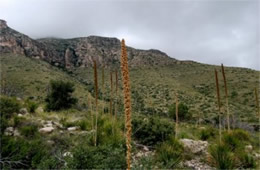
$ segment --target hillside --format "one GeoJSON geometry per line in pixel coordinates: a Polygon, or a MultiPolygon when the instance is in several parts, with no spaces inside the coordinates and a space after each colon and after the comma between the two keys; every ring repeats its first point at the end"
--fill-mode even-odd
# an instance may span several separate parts
{"type": "MultiPolygon", "coordinates": [[[[95,36],[69,39],[46,38],[35,40],[8,27],[5,21],[0,20],[0,60],[1,90],[0,102],[1,116],[1,143],[4,147],[1,152],[0,163],[0,169],[126,169],[125,153],[125,124],[122,81],[120,65],[121,46],[119,39],[95,36]],[[75,91],[71,94],[79,100],[77,104],[69,109],[51,110],[46,109],[46,97],[50,90],[50,80],[61,80],[65,82],[72,82],[75,86],[75,91]],[[93,60],[97,60],[98,104],[98,110],[95,109],[93,70],[93,60]],[[118,71],[119,85],[118,95],[115,96],[115,71],[118,71]],[[104,69],[104,88],[102,88],[102,69],[104,69]],[[114,88],[111,94],[111,74],[114,88]],[[95,121],[98,128],[94,128],[95,121]],[[94,138],[95,134],[97,138],[95,142],[94,138]]],[[[237,168],[259,168],[260,151],[259,144],[259,126],[256,111],[254,89],[259,86],[259,80],[260,72],[248,68],[225,67],[229,98],[229,106],[232,120],[230,133],[226,131],[226,111],[224,89],[221,67],[189,61],[182,61],[172,58],[165,53],[158,50],[143,50],[127,47],[129,63],[132,106],[132,169],[213,169],[217,168],[222,169],[218,163],[224,162],[228,169],[237,168]],[[221,108],[223,130],[221,136],[218,130],[218,113],[214,69],[218,71],[220,86],[221,108]],[[179,124],[177,129],[174,110],[177,92],[180,105],[184,108],[179,109],[179,124]],[[225,158],[218,160],[218,154],[225,158]]]]}

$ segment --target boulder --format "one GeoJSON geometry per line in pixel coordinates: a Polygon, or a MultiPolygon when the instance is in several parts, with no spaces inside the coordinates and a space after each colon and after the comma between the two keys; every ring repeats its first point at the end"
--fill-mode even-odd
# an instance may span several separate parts
{"type": "Polygon", "coordinates": [[[42,133],[49,133],[53,132],[54,128],[52,127],[46,127],[39,129],[39,132],[42,133]]]}
{"type": "Polygon", "coordinates": [[[20,136],[20,134],[18,130],[16,128],[13,133],[13,136],[20,136]]]}
{"type": "Polygon", "coordinates": [[[7,127],[4,132],[5,135],[8,136],[12,136],[14,132],[14,128],[12,127],[7,127]]]}
{"type": "Polygon", "coordinates": [[[70,127],[66,129],[69,131],[75,131],[79,128],[77,127],[70,127]]]}
{"type": "Polygon", "coordinates": [[[38,107],[36,110],[37,113],[43,113],[44,111],[45,110],[41,107],[38,107]]]}
{"type": "Polygon", "coordinates": [[[28,112],[26,108],[21,108],[19,112],[19,113],[24,115],[27,114],[28,114],[28,112]]]}
{"type": "Polygon", "coordinates": [[[63,157],[73,157],[73,156],[71,152],[65,152],[63,155],[63,157]]]}
{"type": "Polygon", "coordinates": [[[208,146],[208,142],[207,141],[203,141],[197,140],[199,141],[188,139],[180,139],[180,142],[184,145],[184,149],[188,152],[191,152],[195,154],[200,153],[206,153],[207,151],[208,146]]]}
{"type": "Polygon", "coordinates": [[[250,152],[253,150],[253,146],[251,145],[246,145],[245,147],[245,151],[250,152]]]}

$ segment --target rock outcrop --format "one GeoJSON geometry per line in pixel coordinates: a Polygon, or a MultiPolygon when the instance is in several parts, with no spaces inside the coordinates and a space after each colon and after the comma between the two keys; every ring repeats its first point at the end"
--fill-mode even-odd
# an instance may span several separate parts
{"type": "MultiPolygon", "coordinates": [[[[69,39],[47,38],[35,40],[23,34],[16,31],[9,27],[4,20],[0,20],[0,53],[12,53],[25,55],[25,56],[44,60],[56,66],[61,67],[69,68],[74,67],[88,67],[92,66],[94,60],[96,60],[97,64],[107,67],[117,67],[119,66],[121,50],[120,44],[120,40],[116,38],[101,37],[97,36],[93,36],[78,38],[69,39]]],[[[129,64],[131,67],[140,66],[146,66],[167,65],[176,64],[177,60],[171,58],[166,54],[158,50],[150,49],[152,50],[140,50],[129,47],[127,47],[128,54],[129,60],[129,64]]]]}

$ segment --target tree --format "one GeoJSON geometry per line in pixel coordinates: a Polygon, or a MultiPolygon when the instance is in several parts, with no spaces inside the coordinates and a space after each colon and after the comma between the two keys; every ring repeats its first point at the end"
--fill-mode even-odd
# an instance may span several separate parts
{"type": "Polygon", "coordinates": [[[49,93],[46,98],[47,106],[47,110],[57,110],[66,109],[71,107],[75,104],[76,104],[78,100],[77,99],[72,97],[72,93],[74,92],[74,84],[70,82],[58,81],[51,81],[50,84],[51,88],[49,93]]]}
{"type": "MultiPolygon", "coordinates": [[[[178,118],[181,120],[187,120],[191,118],[190,112],[189,111],[188,106],[182,103],[179,103],[178,108],[178,118]]],[[[176,104],[174,104],[170,106],[169,109],[168,113],[170,117],[174,119],[175,121],[176,115],[175,117],[176,111],[176,104]]]]}

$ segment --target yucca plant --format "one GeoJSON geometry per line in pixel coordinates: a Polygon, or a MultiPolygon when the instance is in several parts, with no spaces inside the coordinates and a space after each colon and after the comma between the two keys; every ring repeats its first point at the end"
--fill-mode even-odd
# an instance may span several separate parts
{"type": "Polygon", "coordinates": [[[95,126],[95,147],[97,143],[97,130],[98,126],[97,128],[98,113],[98,82],[97,67],[95,59],[93,62],[94,64],[94,75],[95,91],[95,104],[96,108],[94,109],[96,109],[96,113],[95,126]]]}
{"type": "Polygon", "coordinates": [[[126,146],[127,150],[126,152],[127,168],[128,170],[131,169],[131,136],[132,132],[131,117],[131,98],[130,93],[131,95],[130,88],[130,82],[129,75],[128,64],[127,53],[124,38],[121,43],[121,70],[123,83],[124,99],[124,103],[125,119],[126,137],[126,146]]]}
{"type": "Polygon", "coordinates": [[[177,137],[178,133],[177,135],[178,131],[178,95],[176,91],[176,117],[175,130],[175,138],[177,138],[177,137]]]}
{"type": "Polygon", "coordinates": [[[229,118],[230,114],[229,109],[228,94],[227,84],[226,79],[225,72],[223,64],[221,64],[222,71],[223,81],[224,81],[225,93],[226,106],[227,116],[227,127],[228,125],[227,129],[228,127],[228,133],[230,130],[230,116],[229,118]]]}
{"type": "Polygon", "coordinates": [[[219,87],[218,78],[218,73],[216,69],[215,70],[215,76],[216,84],[217,98],[218,107],[219,117],[219,139],[221,142],[221,110],[220,95],[219,87]]]}

